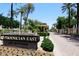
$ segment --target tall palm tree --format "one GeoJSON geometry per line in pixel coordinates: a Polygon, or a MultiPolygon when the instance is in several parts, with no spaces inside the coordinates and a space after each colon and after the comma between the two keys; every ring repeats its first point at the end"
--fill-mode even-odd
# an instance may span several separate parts
{"type": "Polygon", "coordinates": [[[11,6],[10,10],[7,15],[10,16],[11,22],[12,20],[11,24],[11,28],[13,28],[13,20],[14,16],[17,17],[17,14],[15,10],[13,10],[14,5],[13,7],[13,5],[15,4],[11,3],[10,6],[11,4],[10,8],[11,6]]]}
{"type": "Polygon", "coordinates": [[[77,4],[74,3],[74,7],[77,9],[75,10],[76,9],[72,10],[76,12],[72,13],[75,14],[75,17],[77,21],[77,28],[76,33],[79,34],[79,3],[75,3],[77,4]]]}
{"type": "Polygon", "coordinates": [[[17,14],[20,14],[20,26],[19,27],[21,31],[22,28],[22,20],[24,15],[26,15],[27,11],[27,10],[23,5],[21,8],[17,9],[17,14]]]}
{"type": "MultiPolygon", "coordinates": [[[[11,21],[14,21],[13,20],[13,3],[11,3],[11,18],[10,16],[11,21]]],[[[11,28],[14,27],[12,26],[13,22],[12,22],[11,23],[11,28]]]]}
{"type": "Polygon", "coordinates": [[[11,20],[13,20],[13,3],[11,3],[11,20]]]}
{"type": "Polygon", "coordinates": [[[26,17],[25,24],[27,22],[28,16],[29,14],[33,12],[34,9],[33,4],[29,3],[28,4],[24,4],[26,5],[19,7],[21,8],[18,8],[16,13],[19,14],[20,14],[20,26],[19,27],[21,31],[22,28],[22,20],[25,16],[26,17]]]}
{"type": "MultiPolygon", "coordinates": [[[[71,18],[71,14],[72,10],[71,12],[73,4],[71,3],[64,3],[62,7],[63,14],[66,10],[68,15],[68,19],[69,25],[68,23],[68,28],[71,28],[71,21],[70,23],[71,18]]],[[[68,32],[70,35],[69,31],[68,32]]]]}
{"type": "Polygon", "coordinates": [[[27,10],[26,19],[25,24],[27,22],[29,14],[33,12],[34,11],[34,7],[32,3],[29,3],[25,5],[25,7],[27,10]]]}
{"type": "Polygon", "coordinates": [[[77,3],[77,34],[79,34],[79,3],[77,3]]]}

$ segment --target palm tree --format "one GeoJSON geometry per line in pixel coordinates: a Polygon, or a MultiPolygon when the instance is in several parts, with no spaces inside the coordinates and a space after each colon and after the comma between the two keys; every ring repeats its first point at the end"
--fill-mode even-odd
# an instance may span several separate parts
{"type": "MultiPolygon", "coordinates": [[[[63,14],[66,10],[67,11],[68,17],[68,23],[69,21],[68,28],[69,28],[71,28],[71,22],[70,21],[72,17],[71,12],[72,12],[72,8],[73,4],[69,3],[64,3],[62,7],[63,14]]],[[[71,34],[69,33],[70,29],[68,30],[68,34],[71,34]]]]}
{"type": "Polygon", "coordinates": [[[13,5],[15,4],[11,3],[11,8],[7,15],[10,16],[11,22],[12,20],[11,24],[11,28],[13,28],[13,20],[14,16],[17,17],[17,12],[14,10],[13,9],[14,6],[13,5]]]}
{"type": "MultiPolygon", "coordinates": [[[[10,19],[13,21],[13,3],[11,3],[11,15],[10,19]]],[[[11,28],[14,27],[12,26],[13,22],[12,21],[11,24],[11,28]]]]}
{"type": "Polygon", "coordinates": [[[20,7],[22,8],[17,9],[17,12],[15,13],[20,14],[20,26],[19,27],[21,31],[22,28],[22,20],[25,15],[26,15],[27,11],[27,8],[26,10],[25,6],[20,7]]]}
{"type": "Polygon", "coordinates": [[[77,34],[79,34],[79,3],[77,3],[77,34]]]}
{"type": "Polygon", "coordinates": [[[73,11],[76,11],[73,13],[75,18],[76,18],[77,22],[77,28],[76,33],[79,34],[79,3],[75,3],[77,4],[73,4],[76,9],[77,10],[74,9],[73,11]]]}
{"type": "Polygon", "coordinates": [[[27,10],[26,19],[25,24],[28,19],[29,14],[33,12],[34,11],[34,7],[32,3],[29,3],[25,5],[25,7],[27,10]]]}
{"type": "Polygon", "coordinates": [[[33,12],[34,9],[33,4],[29,3],[28,4],[24,4],[26,5],[20,7],[20,8],[17,9],[16,14],[20,14],[20,26],[19,27],[21,31],[22,28],[22,20],[25,16],[26,17],[25,24],[28,18],[28,15],[33,12]]]}
{"type": "Polygon", "coordinates": [[[11,20],[13,20],[13,3],[11,3],[11,20]]]}

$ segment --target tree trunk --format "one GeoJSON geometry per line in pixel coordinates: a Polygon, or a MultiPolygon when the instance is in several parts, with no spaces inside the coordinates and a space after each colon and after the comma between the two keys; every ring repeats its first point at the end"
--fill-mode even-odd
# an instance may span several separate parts
{"type": "Polygon", "coordinates": [[[67,30],[67,34],[70,34],[70,28],[68,26],[67,30]]]}
{"type": "Polygon", "coordinates": [[[11,21],[11,25],[10,25],[12,29],[13,27],[13,3],[11,3],[11,19],[10,17],[11,21]]]}
{"type": "Polygon", "coordinates": [[[68,17],[69,21],[69,25],[68,28],[69,26],[68,30],[68,34],[70,34],[70,30],[71,24],[70,19],[71,21],[71,8],[69,8],[69,13],[68,17]]]}
{"type": "Polygon", "coordinates": [[[27,12],[25,24],[24,29],[27,24],[27,30],[28,28],[28,24],[29,26],[28,21],[28,17],[29,13],[27,12]]]}
{"type": "Polygon", "coordinates": [[[77,3],[77,34],[79,34],[79,3],[77,3]]]}
{"type": "Polygon", "coordinates": [[[26,22],[24,23],[27,23],[28,19],[28,17],[29,13],[27,12],[26,18],[26,22]]]}
{"type": "Polygon", "coordinates": [[[20,25],[19,26],[21,32],[22,26],[22,14],[21,12],[20,21],[20,25]]]}

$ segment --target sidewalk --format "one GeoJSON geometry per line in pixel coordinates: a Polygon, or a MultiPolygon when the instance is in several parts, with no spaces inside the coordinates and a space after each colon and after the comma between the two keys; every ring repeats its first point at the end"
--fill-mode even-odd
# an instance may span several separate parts
{"type": "Polygon", "coordinates": [[[51,32],[49,37],[52,42],[53,42],[54,46],[54,51],[53,51],[55,56],[62,56],[62,54],[59,50],[56,43],[54,42],[52,38],[51,34],[51,32]]]}

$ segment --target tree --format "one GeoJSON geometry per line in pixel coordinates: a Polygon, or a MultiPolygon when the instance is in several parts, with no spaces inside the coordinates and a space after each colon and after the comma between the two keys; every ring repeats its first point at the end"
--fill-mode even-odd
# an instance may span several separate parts
{"type": "Polygon", "coordinates": [[[77,28],[76,33],[79,34],[79,3],[77,3],[75,4],[74,2],[73,7],[75,7],[73,10],[73,14],[75,18],[77,21],[77,28]],[[76,8],[76,9],[75,10],[75,8],[76,8]]]}
{"type": "Polygon", "coordinates": [[[11,17],[10,18],[12,22],[11,23],[11,29],[13,26],[13,3],[11,3],[11,17]]]}
{"type": "Polygon", "coordinates": [[[21,31],[22,25],[22,21],[23,17],[27,12],[27,8],[26,10],[25,6],[20,7],[18,10],[17,8],[17,13],[20,14],[20,27],[19,25],[21,31]]]}
{"type": "Polygon", "coordinates": [[[79,3],[77,3],[77,34],[79,34],[79,3]]]}
{"type": "Polygon", "coordinates": [[[65,22],[65,17],[58,17],[57,20],[56,28],[58,29],[58,33],[59,31],[59,30],[63,28],[63,29],[67,26],[65,24],[66,20],[65,22]]]}
{"type": "Polygon", "coordinates": [[[69,27],[70,26],[70,22],[71,16],[71,3],[64,3],[62,7],[63,14],[66,10],[68,14],[69,23],[69,27]]]}
{"type": "Polygon", "coordinates": [[[19,24],[19,22],[18,21],[13,19],[13,21],[9,18],[2,15],[0,15],[0,25],[1,25],[5,28],[10,28],[11,26],[11,22],[13,22],[13,28],[18,28],[19,24]]]}
{"type": "Polygon", "coordinates": [[[15,4],[11,3],[11,8],[7,15],[9,16],[11,21],[10,26],[10,28],[13,28],[13,24],[14,16],[17,17],[17,12],[13,9],[14,5],[15,4]]]}
{"type": "Polygon", "coordinates": [[[65,17],[58,17],[57,20],[57,28],[60,29],[64,28],[65,21],[65,17]]]}
{"type": "Polygon", "coordinates": [[[29,14],[33,12],[34,11],[34,7],[32,3],[29,3],[25,5],[25,9],[27,9],[26,17],[25,18],[27,19],[24,19],[25,23],[24,24],[24,29],[27,24],[27,28],[28,30],[29,23],[27,22],[29,14]]]}
{"type": "Polygon", "coordinates": [[[20,26],[19,26],[21,31],[22,27],[22,20],[25,16],[27,18],[23,20],[25,20],[25,24],[28,18],[28,15],[33,12],[34,8],[33,9],[33,4],[29,3],[27,4],[26,4],[22,6],[19,8],[17,8],[17,10],[16,14],[20,14],[20,26]]]}
{"type": "Polygon", "coordinates": [[[13,20],[13,28],[18,28],[19,26],[19,22],[17,20],[13,20]]]}
{"type": "Polygon", "coordinates": [[[25,23],[26,23],[29,15],[31,13],[34,11],[34,7],[32,3],[29,3],[25,5],[25,7],[27,10],[26,19],[25,23]]]}
{"type": "Polygon", "coordinates": [[[11,3],[11,20],[13,20],[13,3],[11,3]]]}
{"type": "MultiPolygon", "coordinates": [[[[62,11],[64,12],[67,11],[68,15],[68,28],[71,28],[71,22],[70,22],[72,18],[73,15],[71,14],[75,14],[73,12],[73,8],[71,8],[75,5],[71,3],[64,3],[62,7],[62,11]]],[[[70,33],[70,29],[68,29],[68,34],[70,34],[69,31],[70,33]]]]}
{"type": "MultiPolygon", "coordinates": [[[[64,29],[65,31],[69,26],[69,22],[68,24],[69,20],[70,19],[60,16],[62,17],[58,17],[57,20],[56,28],[58,29],[58,33],[60,29],[64,29]]],[[[76,25],[76,20],[75,19],[71,19],[70,21],[71,25],[70,23],[70,28],[74,28],[72,27],[76,25]]],[[[67,32],[68,32],[68,31],[67,30],[67,32]]]]}

